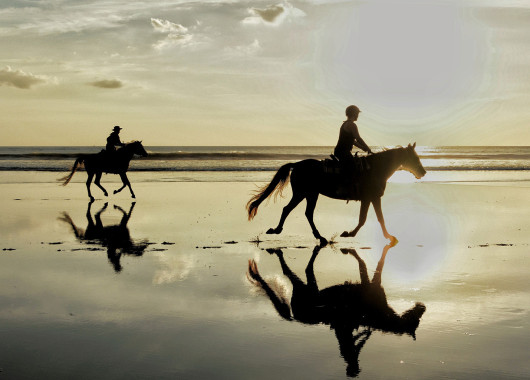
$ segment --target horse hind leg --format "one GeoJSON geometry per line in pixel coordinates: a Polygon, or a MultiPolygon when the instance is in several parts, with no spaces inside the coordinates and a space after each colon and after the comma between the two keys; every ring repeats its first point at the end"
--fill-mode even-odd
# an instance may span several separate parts
{"type": "Polygon", "coordinates": [[[311,194],[311,195],[307,197],[307,202],[305,214],[308,221],[311,227],[314,237],[319,240],[321,245],[325,245],[327,244],[327,240],[321,236],[314,223],[313,216],[316,205],[318,198],[318,193],[316,194],[311,194]]]}
{"type": "Polygon", "coordinates": [[[284,208],[282,212],[280,220],[278,226],[275,228],[271,228],[265,233],[270,234],[279,234],[283,231],[283,226],[287,217],[294,208],[303,200],[305,196],[298,194],[293,191],[293,195],[291,199],[287,205],[284,208]]]}
{"type": "Polygon", "coordinates": [[[106,190],[100,183],[101,177],[102,177],[102,173],[98,172],[99,173],[96,173],[94,182],[103,192],[106,197],[108,196],[108,194],[106,190]]]}
{"type": "Polygon", "coordinates": [[[90,187],[94,173],[86,173],[88,174],[88,178],[87,179],[86,184],[88,195],[90,199],[90,201],[94,201],[94,198],[91,193],[90,188],[90,187]]]}

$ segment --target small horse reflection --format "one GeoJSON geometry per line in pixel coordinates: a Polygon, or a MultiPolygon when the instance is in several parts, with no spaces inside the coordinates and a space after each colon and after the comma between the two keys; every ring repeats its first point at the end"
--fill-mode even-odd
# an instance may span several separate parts
{"type": "Polygon", "coordinates": [[[360,351],[374,330],[401,335],[406,333],[415,339],[415,333],[421,318],[426,309],[422,303],[416,303],[414,307],[399,315],[388,305],[386,295],[381,283],[382,272],[387,252],[395,244],[388,244],[384,248],[371,282],[368,276],[366,265],[354,249],[341,249],[342,253],[352,255],[358,261],[361,283],[348,282],[319,290],[313,268],[314,262],[322,246],[316,246],[305,270],[307,281],[306,284],[286,265],[281,249],[267,250],[277,255],[284,275],[288,277],[293,287],[292,295],[290,304],[280,292],[276,291],[263,279],[258,270],[257,263],[253,260],[249,260],[247,276],[250,282],[264,290],[275,308],[282,318],[308,324],[327,324],[334,330],[338,342],[341,355],[347,364],[347,376],[354,377],[360,373],[359,360],[360,351]]]}
{"type": "Polygon", "coordinates": [[[387,180],[398,170],[405,170],[410,172],[418,179],[424,176],[426,172],[415,150],[416,142],[412,145],[410,144],[405,148],[401,147],[387,150],[367,156],[365,159],[370,169],[358,178],[359,188],[349,187],[344,189],[344,177],[327,172],[323,161],[311,159],[283,165],[277,172],[269,184],[258,191],[246,204],[249,220],[253,219],[257,213],[259,205],[270,196],[276,192],[280,193],[290,179],[292,190],[292,198],[283,210],[277,227],[268,229],[266,234],[278,234],[282,232],[285,221],[289,214],[305,198],[307,202],[305,214],[315,238],[320,240],[320,244],[326,244],[327,240],[321,236],[314,223],[313,216],[317,201],[320,194],[334,199],[351,200],[360,200],[361,204],[358,225],[353,231],[344,231],[340,236],[347,237],[354,237],[366,221],[368,210],[372,203],[384,236],[392,241],[398,240],[386,230],[381,204],[381,198],[384,194],[387,180]]]}
{"type": "Polygon", "coordinates": [[[126,174],[128,170],[130,162],[135,154],[144,157],[148,156],[140,140],[125,144],[115,152],[109,153],[104,151],[96,154],[88,154],[80,155],[76,160],[69,174],[59,179],[63,186],[67,185],[79,167],[84,164],[88,177],[86,184],[88,195],[91,201],[95,201],[91,193],[90,187],[92,180],[95,174],[94,183],[102,190],[105,196],[108,196],[107,190],[99,183],[103,173],[107,173],[118,174],[122,181],[122,187],[114,191],[114,194],[121,192],[128,185],[132,198],[136,198],[126,174]]]}
{"type": "Polygon", "coordinates": [[[88,203],[86,215],[88,223],[86,229],[82,229],[77,227],[68,213],[63,212],[59,220],[66,222],[70,225],[77,239],[82,243],[89,244],[96,244],[107,248],[107,254],[109,262],[117,273],[122,271],[122,267],[120,261],[122,254],[137,256],[142,256],[149,244],[145,241],[136,242],[130,237],[130,233],[127,226],[136,202],[132,202],[129,211],[125,212],[121,207],[114,205],[114,209],[118,210],[123,214],[120,223],[115,225],[104,226],[101,219],[101,214],[107,210],[108,203],[105,203],[103,207],[92,217],[91,211],[92,201],[88,203]]]}

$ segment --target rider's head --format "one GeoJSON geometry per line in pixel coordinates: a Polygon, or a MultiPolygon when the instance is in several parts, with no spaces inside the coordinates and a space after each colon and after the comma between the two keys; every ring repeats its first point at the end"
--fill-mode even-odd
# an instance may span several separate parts
{"type": "Polygon", "coordinates": [[[358,107],[354,105],[351,105],[347,107],[345,112],[348,119],[358,120],[357,119],[357,118],[360,112],[361,112],[359,108],[358,107]]]}
{"type": "Polygon", "coordinates": [[[113,132],[114,131],[119,133],[122,128],[118,126],[116,126],[113,128],[113,132]]]}

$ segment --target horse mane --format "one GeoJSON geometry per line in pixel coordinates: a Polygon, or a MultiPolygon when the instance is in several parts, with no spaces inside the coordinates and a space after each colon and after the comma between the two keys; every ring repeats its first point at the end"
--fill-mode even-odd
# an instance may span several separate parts
{"type": "Polygon", "coordinates": [[[383,146],[382,151],[374,153],[374,154],[366,156],[366,158],[371,159],[369,158],[384,157],[393,153],[405,149],[401,146],[397,146],[393,148],[384,147],[383,146]]]}

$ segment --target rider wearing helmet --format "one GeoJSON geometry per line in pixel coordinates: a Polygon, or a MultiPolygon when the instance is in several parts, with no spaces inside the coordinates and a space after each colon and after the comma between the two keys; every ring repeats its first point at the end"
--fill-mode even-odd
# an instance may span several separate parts
{"type": "Polygon", "coordinates": [[[355,122],[358,118],[360,111],[358,107],[354,105],[351,105],[347,107],[345,112],[347,117],[347,121],[344,121],[340,129],[339,138],[336,146],[334,150],[334,155],[341,161],[346,162],[354,160],[351,152],[354,145],[368,153],[372,154],[372,151],[364,141],[359,134],[357,126],[355,122]]]}

